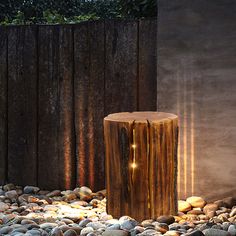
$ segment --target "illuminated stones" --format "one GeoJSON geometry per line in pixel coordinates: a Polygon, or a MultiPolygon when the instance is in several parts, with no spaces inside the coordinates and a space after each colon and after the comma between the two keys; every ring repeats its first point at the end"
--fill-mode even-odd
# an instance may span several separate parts
{"type": "Polygon", "coordinates": [[[182,200],[179,200],[178,203],[178,210],[181,212],[186,212],[190,210],[191,210],[192,207],[191,207],[190,203],[187,202],[182,200]]]}
{"type": "Polygon", "coordinates": [[[203,208],[204,207],[206,203],[204,199],[200,197],[194,196],[190,197],[185,200],[193,207],[199,208],[203,208]]]}
{"type": "MultiPolygon", "coordinates": [[[[10,195],[6,194],[7,192],[2,189],[3,193],[0,199],[0,205],[5,206],[4,211],[0,212],[0,235],[19,236],[74,236],[79,235],[94,236],[111,235],[149,236],[153,235],[176,236],[180,235],[187,236],[206,236],[204,232],[208,235],[226,235],[235,236],[236,214],[236,207],[229,204],[234,201],[228,198],[228,207],[232,206],[232,208],[227,208],[225,203],[221,206],[215,203],[207,203],[203,209],[200,207],[193,207],[194,204],[187,208],[183,208],[184,212],[179,212],[177,216],[161,216],[156,219],[148,219],[138,222],[129,216],[123,216],[118,219],[116,219],[106,213],[106,204],[105,191],[94,193],[88,190],[87,193],[93,199],[84,201],[79,198],[78,192],[80,188],[67,191],[57,191],[52,194],[53,197],[47,197],[48,191],[40,191],[35,194],[22,194],[17,196],[17,202],[11,200],[10,195]],[[76,194],[77,198],[73,200],[64,197],[72,194],[76,194]],[[31,202],[35,197],[38,201],[31,202]],[[209,212],[214,215],[210,218],[209,212]],[[44,195],[38,193],[46,193],[44,195]]],[[[189,204],[188,200],[183,202],[189,204]]],[[[14,190],[18,192],[19,188],[14,190]]]]}
{"type": "Polygon", "coordinates": [[[203,209],[203,211],[209,218],[213,218],[211,217],[215,216],[216,212],[219,208],[217,204],[213,203],[209,203],[211,204],[207,204],[203,209]]]}

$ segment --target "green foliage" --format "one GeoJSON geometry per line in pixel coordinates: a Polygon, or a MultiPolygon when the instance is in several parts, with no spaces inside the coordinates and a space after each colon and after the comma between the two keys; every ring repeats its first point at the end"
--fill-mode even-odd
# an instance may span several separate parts
{"type": "Polygon", "coordinates": [[[124,16],[131,17],[133,18],[134,17],[138,18],[143,17],[153,17],[157,15],[157,0],[120,0],[120,9],[124,16]]]}
{"type": "Polygon", "coordinates": [[[123,18],[127,17],[132,18],[149,17],[156,16],[157,9],[156,0],[69,0],[65,1],[57,0],[0,0],[0,24],[6,25],[11,24],[53,24],[76,23],[88,20],[115,18],[123,18]]]}

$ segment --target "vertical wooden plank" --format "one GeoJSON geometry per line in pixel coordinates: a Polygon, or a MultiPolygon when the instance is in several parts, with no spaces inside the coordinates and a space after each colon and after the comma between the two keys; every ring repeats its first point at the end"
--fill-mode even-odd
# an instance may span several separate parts
{"type": "Polygon", "coordinates": [[[61,189],[74,187],[75,172],[74,169],[74,138],[73,105],[73,33],[72,26],[39,26],[39,106],[39,121],[38,152],[39,157],[38,170],[38,182],[40,187],[50,189],[60,188],[61,189]]]}
{"type": "Polygon", "coordinates": [[[39,76],[39,86],[38,90],[39,96],[39,104],[38,117],[39,117],[38,126],[38,184],[40,188],[50,189],[54,188],[55,189],[59,187],[59,148],[58,144],[59,120],[59,98],[58,100],[59,88],[58,83],[59,77],[58,71],[59,57],[59,26],[39,26],[38,38],[39,42],[39,76]]]}
{"type": "Polygon", "coordinates": [[[74,80],[73,73],[74,67],[73,58],[73,27],[69,25],[65,25],[60,27],[59,38],[59,70],[60,108],[59,146],[59,163],[60,170],[59,177],[60,189],[70,189],[75,187],[75,148],[75,135],[74,124],[73,87],[74,80]]]}
{"type": "Polygon", "coordinates": [[[105,188],[104,179],[104,159],[103,136],[104,99],[104,21],[97,21],[95,22],[87,22],[75,26],[74,33],[74,57],[75,69],[74,90],[75,98],[74,102],[75,106],[75,119],[76,141],[77,173],[77,185],[87,185],[95,191],[105,188]]]}
{"type": "Polygon", "coordinates": [[[110,20],[105,22],[106,38],[106,43],[105,47],[106,53],[105,64],[106,62],[105,73],[105,115],[116,112],[125,111],[133,111],[138,109],[137,98],[137,82],[138,76],[137,72],[138,68],[137,54],[138,42],[138,22],[133,20],[129,21],[128,20],[122,21],[110,20]]]}
{"type": "Polygon", "coordinates": [[[17,26],[17,27],[8,27],[8,181],[21,185],[29,184],[36,185],[36,176],[37,172],[36,168],[37,152],[36,154],[37,146],[37,134],[36,136],[37,128],[37,53],[36,30],[36,26],[17,26]]]}
{"type": "Polygon", "coordinates": [[[0,184],[4,184],[6,180],[7,172],[6,174],[7,168],[7,32],[6,28],[1,26],[0,29],[0,112],[0,164],[0,184]]]}
{"type": "Polygon", "coordinates": [[[157,65],[157,19],[144,19],[139,21],[139,45],[138,49],[139,65],[139,70],[138,75],[139,73],[138,92],[138,98],[139,102],[138,107],[140,111],[145,111],[149,110],[152,111],[156,111],[157,107],[157,69],[156,71],[157,65]]]}

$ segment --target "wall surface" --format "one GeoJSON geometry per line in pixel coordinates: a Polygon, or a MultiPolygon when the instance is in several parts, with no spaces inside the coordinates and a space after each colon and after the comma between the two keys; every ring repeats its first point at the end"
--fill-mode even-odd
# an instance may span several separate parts
{"type": "Polygon", "coordinates": [[[190,195],[200,195],[212,200],[223,197],[236,195],[236,78],[236,0],[159,0],[158,27],[157,71],[158,75],[157,88],[157,105],[159,111],[172,112],[178,114],[180,119],[179,168],[178,184],[179,190],[179,197],[183,198],[190,195]]]}
{"type": "Polygon", "coordinates": [[[103,129],[103,119],[107,114],[123,111],[146,110],[156,110],[156,27],[156,19],[145,19],[141,20],[100,20],[67,25],[0,26],[0,185],[7,182],[11,182],[18,185],[36,185],[44,189],[70,189],[76,186],[86,185],[94,191],[104,189],[105,184],[103,129]]]}

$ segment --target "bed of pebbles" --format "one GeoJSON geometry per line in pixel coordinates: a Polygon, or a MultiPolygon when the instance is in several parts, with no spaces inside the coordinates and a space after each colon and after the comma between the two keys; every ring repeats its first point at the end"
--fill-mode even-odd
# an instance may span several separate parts
{"type": "Polygon", "coordinates": [[[194,236],[236,236],[236,198],[231,197],[220,200],[213,203],[208,203],[200,197],[192,197],[178,201],[178,205],[179,211],[177,216],[161,216],[155,220],[149,219],[139,222],[133,219],[128,216],[124,216],[119,219],[115,219],[106,213],[106,204],[105,191],[100,191],[94,194],[89,188],[84,187],[63,191],[55,190],[50,192],[41,190],[37,187],[31,186],[22,187],[11,184],[0,186],[0,235],[24,236],[45,236],[49,235],[56,236],[72,236],[81,235],[94,236],[98,235],[109,236],[129,236],[127,235],[154,236],[160,235],[171,236],[185,235],[194,236]]]}

